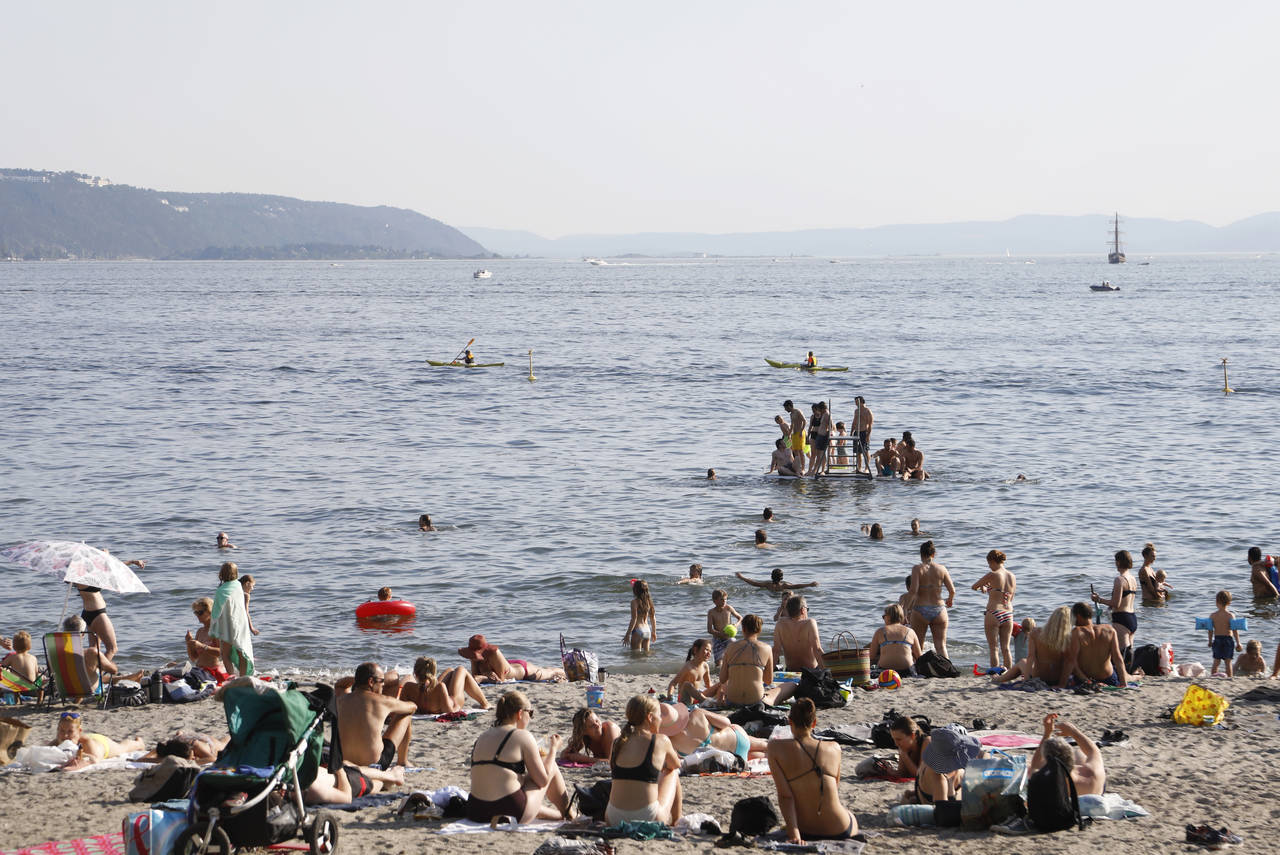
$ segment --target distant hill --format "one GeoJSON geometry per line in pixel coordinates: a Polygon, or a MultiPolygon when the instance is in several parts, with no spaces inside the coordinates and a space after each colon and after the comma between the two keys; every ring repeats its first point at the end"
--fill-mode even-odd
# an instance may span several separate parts
{"type": "Polygon", "coordinates": [[[387,207],[367,207],[256,194],[163,192],[120,185],[79,173],[0,169],[0,258],[420,258],[430,257],[471,258],[492,256],[484,246],[450,226],[410,210],[387,207]]]}
{"type": "MultiPolygon", "coordinates": [[[[550,240],[529,232],[465,227],[461,230],[499,254],[549,257],[618,256],[633,254],[656,256],[710,255],[717,256],[872,256],[941,254],[954,255],[1004,255],[1006,250],[1015,255],[1097,253],[1105,258],[1110,214],[1091,216],[1024,215],[1003,221],[881,226],[881,227],[725,234],[675,233],[647,233],[620,235],[574,235],[550,240]]],[[[1121,221],[1122,241],[1130,259],[1153,253],[1205,252],[1280,252],[1280,212],[1259,215],[1219,228],[1198,222],[1135,218],[1121,221]]]]}

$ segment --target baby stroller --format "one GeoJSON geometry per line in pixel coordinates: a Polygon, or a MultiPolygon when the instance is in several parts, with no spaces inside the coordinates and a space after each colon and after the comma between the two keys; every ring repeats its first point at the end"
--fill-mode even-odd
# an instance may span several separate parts
{"type": "Polygon", "coordinates": [[[225,691],[223,702],[231,740],[219,755],[216,765],[198,775],[193,786],[187,815],[188,827],[176,841],[173,851],[179,855],[230,855],[236,847],[266,847],[302,835],[313,855],[335,852],[339,827],[333,814],[323,810],[307,813],[302,792],[313,782],[320,767],[327,699],[309,696],[294,689],[259,693],[250,687],[232,687],[225,691]]]}

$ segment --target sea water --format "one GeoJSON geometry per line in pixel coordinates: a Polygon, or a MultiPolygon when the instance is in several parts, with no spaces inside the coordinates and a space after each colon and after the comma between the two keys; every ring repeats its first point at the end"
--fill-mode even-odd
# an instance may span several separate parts
{"type": "MultiPolygon", "coordinates": [[[[1111,590],[1114,552],[1154,540],[1175,591],[1167,607],[1139,607],[1137,643],[1172,641],[1180,661],[1208,656],[1193,619],[1212,612],[1214,592],[1227,587],[1267,650],[1280,639],[1275,607],[1250,601],[1245,549],[1280,550],[1276,530],[1279,256],[1212,255],[1109,266],[1094,257],[642,260],[602,268],[572,261],[493,261],[493,279],[473,281],[471,263],[10,263],[0,267],[0,543],[42,538],[83,540],[149,563],[140,573],[151,595],[106,595],[127,668],[182,658],[192,599],[213,593],[219,563],[230,558],[259,581],[251,603],[260,666],[346,669],[367,658],[404,666],[427,654],[449,666],[474,632],[539,665],[558,660],[560,633],[614,671],[667,672],[704,631],[712,588],[725,587],[736,610],[771,618],[778,601],[734,577],[766,578],[774,567],[820,586],[806,592],[823,638],[847,629],[865,644],[919,556],[908,522],[918,516],[958,586],[950,633],[952,659],[986,663],[981,594],[971,591],[991,548],[1003,549],[1018,580],[1015,614],[1045,621],[1051,608],[1111,590]],[[864,395],[877,420],[871,444],[911,429],[934,477],[926,483],[777,480],[765,477],[782,402],[830,400],[834,419],[849,422],[854,395],[864,395]],[[622,648],[633,578],[649,580],[657,610],[657,639],[648,658],[622,648]],[[352,611],[384,585],[417,604],[417,619],[392,631],[359,628],[352,611]],[[763,357],[799,361],[807,351],[850,372],[813,374],[768,368],[763,357]],[[480,361],[506,361],[499,369],[428,368],[424,359],[450,359],[470,338],[480,361]],[[752,547],[764,506],[775,509],[768,551],[752,547]],[[674,585],[693,561],[705,565],[706,586],[674,585]],[[220,553],[212,543],[222,529],[240,549],[220,553]],[[869,521],[885,526],[881,543],[859,533],[869,521]],[[418,514],[430,513],[440,531],[419,533],[418,514]],[[1222,393],[1224,356],[1236,394],[1222,393]],[[1122,291],[1090,292],[1105,276],[1122,291]]],[[[21,568],[1,566],[0,633],[49,631],[63,611],[64,586],[21,568]]]]}

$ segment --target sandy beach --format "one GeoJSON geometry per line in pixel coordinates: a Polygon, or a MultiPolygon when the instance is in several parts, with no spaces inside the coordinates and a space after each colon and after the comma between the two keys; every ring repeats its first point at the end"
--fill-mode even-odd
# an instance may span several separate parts
{"type": "MultiPolygon", "coordinates": [[[[1177,725],[1159,717],[1176,705],[1191,680],[1173,677],[1147,678],[1140,689],[1113,691],[1091,696],[996,689],[983,679],[967,676],[950,680],[909,680],[900,691],[856,691],[846,709],[819,711],[819,726],[879,721],[887,710],[926,715],[936,724],[984,719],[989,727],[1038,734],[1043,714],[1057,710],[1096,739],[1104,729],[1123,729],[1131,737],[1131,745],[1103,748],[1110,790],[1137,802],[1152,813],[1148,818],[1097,822],[1081,832],[1026,836],[1013,841],[985,831],[889,828],[885,816],[906,785],[853,780],[852,771],[859,758],[888,750],[844,748],[841,796],[864,830],[876,833],[869,843],[870,851],[909,852],[925,847],[942,852],[1094,852],[1104,847],[1145,852],[1187,852],[1183,829],[1187,823],[1225,825],[1245,838],[1238,851],[1269,851],[1280,822],[1280,787],[1271,771],[1280,759],[1280,702],[1234,703],[1249,689],[1277,683],[1241,678],[1198,681],[1234,700],[1221,730],[1177,725]]],[[[125,814],[140,808],[126,799],[137,771],[102,768],[77,774],[9,772],[0,776],[0,792],[10,809],[0,815],[0,851],[117,831],[125,814]]],[[[531,853],[546,835],[504,832],[446,837],[434,833],[441,823],[395,819],[394,805],[341,814],[340,849],[350,852],[413,853],[426,851],[531,853]]],[[[409,764],[423,769],[409,774],[407,788],[431,790],[446,785],[468,786],[467,756],[474,738],[493,720],[486,713],[476,720],[451,724],[416,722],[409,764]]],[[[179,728],[225,733],[222,704],[211,701],[87,712],[88,728],[118,738],[136,735],[151,743],[179,728]]],[[[764,794],[777,801],[771,778],[685,777],[685,812],[707,812],[727,827],[732,804],[742,797],[764,794]]],[[[567,736],[571,713],[583,703],[585,684],[522,684],[537,713],[532,731],[539,736],[553,729],[567,736]]],[[[668,675],[611,676],[607,682],[606,713],[617,721],[630,694],[665,687],[668,675]]],[[[31,723],[35,738],[51,738],[58,713],[10,707],[5,712],[31,723]]],[[[670,852],[711,851],[713,838],[693,838],[651,845],[670,852]]],[[[568,769],[566,779],[577,783],[598,777],[586,769],[568,769]]],[[[506,687],[486,687],[486,696],[495,700],[506,687]]],[[[622,850],[639,851],[639,843],[622,841],[622,850]]]]}

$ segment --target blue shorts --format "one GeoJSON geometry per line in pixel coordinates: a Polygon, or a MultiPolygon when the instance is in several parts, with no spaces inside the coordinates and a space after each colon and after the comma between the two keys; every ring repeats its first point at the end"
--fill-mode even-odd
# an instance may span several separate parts
{"type": "Polygon", "coordinates": [[[1234,658],[1235,648],[1234,638],[1229,635],[1223,635],[1219,636],[1215,636],[1212,643],[1212,653],[1215,660],[1231,661],[1234,658]]]}

